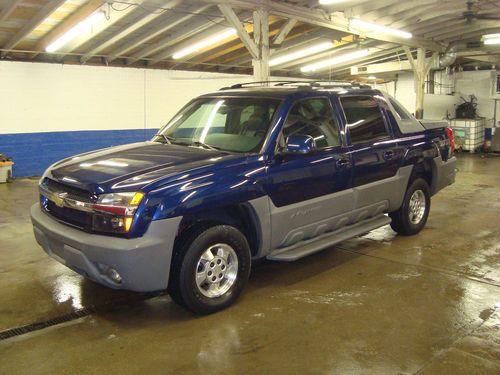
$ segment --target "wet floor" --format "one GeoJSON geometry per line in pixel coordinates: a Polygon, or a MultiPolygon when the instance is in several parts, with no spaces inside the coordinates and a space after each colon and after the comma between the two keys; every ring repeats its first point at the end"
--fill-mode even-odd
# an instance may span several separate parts
{"type": "Polygon", "coordinates": [[[147,296],[112,290],[86,280],[47,257],[34,241],[28,215],[29,206],[37,199],[36,180],[24,179],[0,186],[0,332],[22,333],[0,341],[0,374],[132,374],[143,373],[292,374],[500,374],[500,156],[485,158],[475,155],[459,155],[457,183],[434,196],[428,225],[418,236],[399,237],[387,226],[294,263],[263,262],[254,267],[248,287],[236,305],[212,316],[196,317],[175,305],[167,295],[147,296]],[[37,330],[27,333],[18,327],[28,326],[37,330]]]}

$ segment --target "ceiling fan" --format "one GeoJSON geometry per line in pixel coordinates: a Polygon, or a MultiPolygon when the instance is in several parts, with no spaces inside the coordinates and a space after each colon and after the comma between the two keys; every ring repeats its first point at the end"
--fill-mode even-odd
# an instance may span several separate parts
{"type": "Polygon", "coordinates": [[[468,24],[475,20],[500,20],[500,13],[479,13],[477,9],[477,2],[475,1],[467,1],[466,3],[467,9],[462,14],[462,18],[464,18],[468,24]]]}

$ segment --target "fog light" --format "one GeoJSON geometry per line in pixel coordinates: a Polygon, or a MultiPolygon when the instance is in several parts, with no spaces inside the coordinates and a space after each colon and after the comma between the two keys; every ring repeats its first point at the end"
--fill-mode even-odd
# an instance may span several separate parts
{"type": "Polygon", "coordinates": [[[108,276],[109,277],[115,282],[119,284],[120,282],[121,284],[122,279],[120,275],[115,269],[110,267],[106,272],[108,276]]]}

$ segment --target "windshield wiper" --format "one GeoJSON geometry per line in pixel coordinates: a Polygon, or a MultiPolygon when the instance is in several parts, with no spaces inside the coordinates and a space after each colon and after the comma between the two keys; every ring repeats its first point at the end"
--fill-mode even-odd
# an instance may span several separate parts
{"type": "Polygon", "coordinates": [[[199,141],[194,141],[190,144],[193,146],[200,146],[210,150],[219,151],[220,149],[220,148],[206,144],[206,143],[199,141]]]}
{"type": "Polygon", "coordinates": [[[164,134],[160,133],[158,133],[154,135],[156,136],[154,137],[162,137],[168,144],[172,144],[175,139],[174,137],[168,136],[164,134]]]}

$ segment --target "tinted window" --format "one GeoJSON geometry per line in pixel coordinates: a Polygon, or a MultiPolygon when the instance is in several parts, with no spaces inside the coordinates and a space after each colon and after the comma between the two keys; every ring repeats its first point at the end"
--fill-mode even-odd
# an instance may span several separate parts
{"type": "Polygon", "coordinates": [[[302,100],[294,104],[290,110],[285,122],[283,129],[283,138],[285,139],[291,135],[308,135],[314,138],[318,148],[322,148],[332,146],[337,146],[341,145],[338,127],[334,120],[332,109],[327,98],[315,98],[311,99],[302,100]]]}
{"type": "Polygon", "coordinates": [[[361,96],[357,97],[347,97],[341,98],[341,101],[347,122],[347,127],[349,130],[352,144],[363,143],[382,139],[388,137],[383,116],[375,100],[370,97],[361,96]]]}

